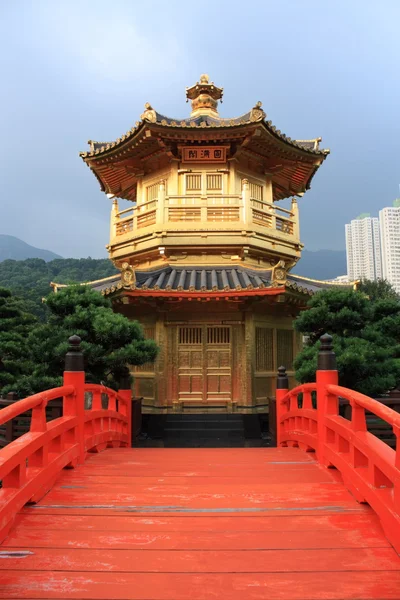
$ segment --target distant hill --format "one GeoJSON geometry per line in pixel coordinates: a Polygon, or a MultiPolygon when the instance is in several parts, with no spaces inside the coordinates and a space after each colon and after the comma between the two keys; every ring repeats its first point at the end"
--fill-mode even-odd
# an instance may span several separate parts
{"type": "Polygon", "coordinates": [[[36,248],[28,244],[16,237],[4,234],[0,234],[0,262],[10,259],[17,260],[23,260],[31,258],[39,258],[44,260],[47,262],[56,259],[61,258],[60,256],[50,251],[36,248]]]}
{"type": "Polygon", "coordinates": [[[335,278],[340,275],[344,275],[347,273],[346,254],[345,250],[338,251],[330,250],[323,250],[313,251],[303,250],[301,259],[294,268],[292,272],[299,275],[322,280],[335,278]]]}
{"type": "Polygon", "coordinates": [[[45,314],[45,306],[41,299],[52,292],[50,285],[51,281],[62,283],[84,282],[101,279],[119,273],[109,259],[57,259],[46,262],[42,259],[36,258],[31,258],[23,261],[7,260],[0,261],[0,287],[6,287],[29,302],[31,311],[42,319],[45,314]]]}

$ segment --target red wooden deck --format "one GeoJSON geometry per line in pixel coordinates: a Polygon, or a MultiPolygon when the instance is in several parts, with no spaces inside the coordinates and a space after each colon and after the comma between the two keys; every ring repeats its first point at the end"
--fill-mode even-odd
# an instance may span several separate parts
{"type": "Polygon", "coordinates": [[[115,449],[90,456],[84,465],[63,472],[52,489],[37,505],[25,507],[18,516],[16,525],[0,547],[0,598],[71,599],[199,600],[206,599],[305,599],[400,599],[400,559],[383,534],[377,516],[368,506],[358,504],[341,483],[338,471],[322,467],[308,454],[297,448],[257,449],[115,449]]]}

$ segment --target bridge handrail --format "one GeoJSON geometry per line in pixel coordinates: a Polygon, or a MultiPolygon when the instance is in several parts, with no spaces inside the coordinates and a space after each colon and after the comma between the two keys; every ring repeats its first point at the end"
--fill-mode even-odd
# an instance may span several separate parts
{"type": "Polygon", "coordinates": [[[325,389],[330,393],[342,399],[348,400],[352,406],[356,404],[381,419],[385,421],[392,426],[400,427],[400,414],[376,400],[356,391],[338,385],[328,384],[325,389]]]}
{"type": "Polygon", "coordinates": [[[310,392],[315,392],[316,390],[316,383],[306,383],[297,386],[294,388],[288,391],[286,395],[282,398],[280,399],[280,403],[283,404],[288,403],[292,397],[299,396],[297,395],[302,394],[310,392]]]}
{"type": "Polygon", "coordinates": [[[373,508],[380,519],[386,536],[400,554],[400,414],[375,400],[359,392],[338,385],[338,374],[331,336],[323,335],[321,341],[315,383],[301,385],[289,391],[288,379],[285,368],[280,366],[277,380],[276,401],[277,429],[277,444],[283,446],[297,446],[309,452],[315,452],[317,459],[322,466],[338,469],[347,488],[359,502],[367,503],[373,508]],[[367,429],[366,412],[371,413],[391,426],[396,439],[396,449],[391,448],[367,429]],[[339,415],[339,400],[349,401],[351,408],[351,420],[347,419],[339,415]],[[312,392],[316,392],[313,403],[311,397],[312,392]],[[299,403],[299,394],[303,394],[303,399],[299,403]]]}
{"type": "Polygon", "coordinates": [[[64,385],[47,390],[18,401],[0,410],[0,426],[32,409],[32,413],[29,431],[13,441],[0,450],[0,477],[2,485],[0,489],[0,543],[7,534],[18,511],[28,502],[36,502],[49,491],[62,470],[67,467],[73,468],[78,464],[83,464],[89,452],[99,452],[107,447],[131,446],[131,392],[129,378],[125,376],[123,389],[116,391],[103,385],[86,383],[83,362],[83,355],[80,348],[80,338],[73,336],[69,339],[70,349],[66,357],[66,368],[64,372],[64,385]],[[49,401],[62,397],[63,415],[48,422],[46,418],[46,406],[49,401]],[[85,392],[93,392],[93,402],[91,408],[85,410],[85,392]],[[108,407],[103,409],[101,402],[101,393],[108,395],[108,407]]]}
{"type": "Polygon", "coordinates": [[[75,388],[70,385],[68,386],[63,386],[44,391],[17,401],[10,405],[0,409],[0,426],[28,411],[37,407],[42,407],[44,411],[48,402],[67,395],[74,394],[75,388]]]}
{"type": "Polygon", "coordinates": [[[110,397],[114,398],[126,404],[127,400],[121,392],[108,387],[102,384],[85,383],[85,392],[97,393],[101,393],[106,394],[110,397]]]}

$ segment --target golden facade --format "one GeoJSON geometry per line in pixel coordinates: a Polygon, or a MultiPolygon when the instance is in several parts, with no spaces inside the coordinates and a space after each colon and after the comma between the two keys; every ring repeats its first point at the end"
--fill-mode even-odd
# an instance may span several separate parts
{"type": "Polygon", "coordinates": [[[284,364],[293,379],[293,359],[301,342],[292,327],[293,319],[304,306],[308,297],[323,285],[291,274],[290,270],[301,256],[298,199],[309,189],[312,177],[330,151],[319,149],[320,138],[305,141],[293,140],[281,133],[267,119],[260,102],[240,118],[226,119],[219,117],[218,108],[223,92],[204,75],[185,93],[192,104],[191,117],[181,120],[164,117],[146,103],[140,122],[115,142],[89,142],[90,150],[80,155],[100,182],[101,188],[112,201],[108,254],[122,274],[92,285],[111,299],[116,310],[141,322],[146,335],[156,340],[162,349],[156,363],[134,368],[136,394],[144,397],[144,411],[265,411],[274,389],[274,381],[278,366],[284,364]],[[291,197],[290,208],[279,207],[279,201],[291,197]]]}

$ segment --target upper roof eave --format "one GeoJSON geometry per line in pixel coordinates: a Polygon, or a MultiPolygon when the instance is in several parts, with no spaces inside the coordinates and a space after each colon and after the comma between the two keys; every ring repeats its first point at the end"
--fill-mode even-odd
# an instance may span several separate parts
{"type": "Polygon", "coordinates": [[[232,119],[217,118],[205,115],[179,120],[172,119],[158,113],[149,106],[145,111],[138,122],[129,131],[113,142],[97,142],[90,140],[90,151],[79,153],[83,160],[88,160],[110,153],[118,149],[128,141],[132,140],[145,128],[159,131],[164,128],[172,128],[183,131],[197,129],[214,131],[216,129],[227,128],[242,129],[259,124],[273,137],[300,152],[325,159],[329,153],[329,149],[319,149],[320,137],[308,140],[294,140],[277,129],[270,120],[266,121],[266,114],[257,104],[252,110],[239,117],[232,119]]]}

